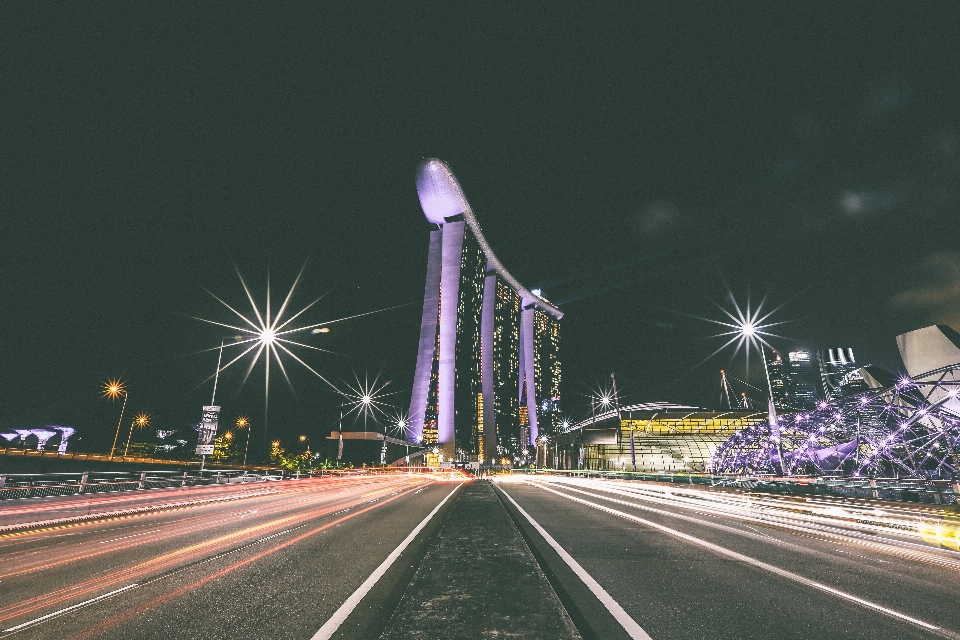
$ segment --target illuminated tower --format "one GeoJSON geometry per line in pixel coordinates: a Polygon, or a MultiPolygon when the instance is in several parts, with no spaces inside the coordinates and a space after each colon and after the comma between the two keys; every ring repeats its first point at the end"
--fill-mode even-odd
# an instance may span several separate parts
{"type": "Polygon", "coordinates": [[[409,416],[414,439],[440,446],[445,459],[462,461],[474,455],[488,460],[494,456],[497,444],[520,443],[523,423],[527,422],[531,442],[541,430],[551,430],[559,414],[560,391],[559,322],[563,315],[553,304],[522,286],[502,265],[488,245],[456,178],[444,162],[433,159],[421,163],[417,175],[418,194],[426,219],[437,227],[430,235],[420,337],[409,416]]]}

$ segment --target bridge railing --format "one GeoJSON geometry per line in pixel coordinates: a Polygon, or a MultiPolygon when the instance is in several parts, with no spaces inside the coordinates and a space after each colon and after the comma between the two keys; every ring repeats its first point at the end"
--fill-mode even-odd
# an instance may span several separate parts
{"type": "Polygon", "coordinates": [[[0,500],[102,493],[135,490],[217,484],[227,484],[249,482],[261,482],[281,479],[283,475],[266,473],[252,474],[245,470],[189,471],[165,471],[152,470],[139,472],[88,472],[33,474],[0,474],[0,500]]]}
{"type": "Polygon", "coordinates": [[[245,469],[225,470],[205,470],[173,471],[153,470],[137,472],[86,472],[31,474],[0,474],[0,501],[13,499],[75,495],[189,486],[294,480],[325,477],[351,477],[406,474],[428,475],[438,479],[463,479],[464,473],[458,470],[442,470],[419,467],[400,468],[394,467],[366,467],[368,468],[312,470],[303,472],[295,472],[273,469],[254,474],[245,469]]]}

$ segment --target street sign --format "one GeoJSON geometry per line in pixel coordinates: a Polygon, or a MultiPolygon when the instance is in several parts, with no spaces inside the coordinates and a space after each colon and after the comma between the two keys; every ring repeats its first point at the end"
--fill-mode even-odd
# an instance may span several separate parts
{"type": "Polygon", "coordinates": [[[196,455],[211,455],[214,451],[214,441],[216,436],[218,425],[219,406],[203,406],[203,415],[198,434],[198,442],[196,450],[196,455]]]}

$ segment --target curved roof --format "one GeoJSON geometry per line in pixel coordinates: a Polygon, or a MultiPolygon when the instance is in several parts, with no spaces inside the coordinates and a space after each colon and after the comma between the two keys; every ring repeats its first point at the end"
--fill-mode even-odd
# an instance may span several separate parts
{"type": "MultiPolygon", "coordinates": [[[[701,408],[664,402],[656,402],[652,403],[644,403],[622,406],[619,410],[622,419],[623,412],[658,411],[668,412],[671,411],[681,411],[702,412],[710,410],[701,408]]],[[[583,428],[592,424],[599,423],[617,416],[617,409],[609,409],[571,425],[566,429],[561,430],[565,433],[583,428]]]]}
{"type": "Polygon", "coordinates": [[[424,161],[419,167],[417,173],[417,188],[421,206],[428,221],[442,226],[447,219],[461,214],[478,242],[487,259],[487,270],[495,272],[521,296],[524,307],[532,304],[559,319],[564,315],[557,307],[539,296],[535,295],[520,283],[501,263],[488,244],[472,210],[457,180],[448,166],[440,160],[431,158],[424,161]]]}

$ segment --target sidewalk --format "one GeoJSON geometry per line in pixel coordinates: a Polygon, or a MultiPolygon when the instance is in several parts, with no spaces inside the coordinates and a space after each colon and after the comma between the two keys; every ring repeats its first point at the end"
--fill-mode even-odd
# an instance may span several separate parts
{"type": "Polygon", "coordinates": [[[454,505],[405,592],[381,638],[387,640],[406,638],[472,639],[489,638],[529,638],[580,639],[576,628],[488,481],[476,481],[467,485],[454,505]]]}

